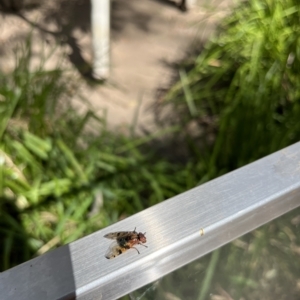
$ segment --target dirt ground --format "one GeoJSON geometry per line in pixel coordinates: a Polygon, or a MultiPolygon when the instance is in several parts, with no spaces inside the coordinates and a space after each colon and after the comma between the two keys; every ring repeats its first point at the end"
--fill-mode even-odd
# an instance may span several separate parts
{"type": "MultiPolygon", "coordinates": [[[[157,90],[162,87],[167,86],[176,74],[172,65],[187,56],[191,45],[205,41],[213,33],[216,26],[230,10],[232,0],[198,0],[196,6],[184,13],[179,10],[176,2],[165,0],[113,0],[111,4],[111,75],[105,84],[92,84],[92,57],[90,21],[91,6],[89,0],[59,0],[47,1],[43,0],[39,6],[28,7],[17,13],[0,12],[0,67],[7,72],[14,67],[13,49],[19,44],[24,42],[30,31],[33,32],[33,46],[36,62],[41,59],[40,53],[42,49],[48,53],[55,48],[55,52],[47,62],[48,67],[54,67],[58,62],[69,70],[75,70],[82,83],[82,92],[94,110],[101,114],[106,111],[108,123],[111,127],[126,128],[132,123],[135,115],[137,115],[137,127],[141,130],[151,131],[155,130],[154,112],[152,108],[157,96],[157,90]]],[[[86,104],[74,99],[74,103],[79,109],[83,109],[86,104]]]]}

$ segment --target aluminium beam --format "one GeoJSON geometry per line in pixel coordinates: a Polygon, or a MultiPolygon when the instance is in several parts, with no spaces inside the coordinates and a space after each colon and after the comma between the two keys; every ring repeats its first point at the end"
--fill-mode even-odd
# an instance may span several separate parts
{"type": "Polygon", "coordinates": [[[252,230],[300,206],[300,142],[291,146],[250,164],[147,209],[115,224],[15,267],[0,274],[0,291],[1,299],[35,300],[58,299],[115,299],[151,282],[239,237],[252,230]],[[130,250],[114,259],[108,260],[104,256],[110,242],[102,236],[110,232],[132,230],[136,227],[140,232],[146,232],[148,248],[139,247],[140,255],[134,250],[130,250]]]}

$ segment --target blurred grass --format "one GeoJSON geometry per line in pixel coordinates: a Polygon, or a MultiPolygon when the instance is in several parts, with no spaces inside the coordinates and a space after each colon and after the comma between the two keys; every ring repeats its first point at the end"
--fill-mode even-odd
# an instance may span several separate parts
{"type": "MultiPolygon", "coordinates": [[[[232,10],[232,14],[224,20],[217,36],[205,45],[201,52],[193,59],[189,58],[187,62],[182,64],[179,73],[179,79],[166,94],[161,108],[171,112],[170,120],[181,126],[184,138],[187,142],[189,163],[186,167],[187,172],[200,183],[214,178],[299,141],[300,133],[300,3],[296,0],[251,0],[241,2],[232,10]]],[[[180,269],[145,287],[129,295],[130,299],[139,298],[142,294],[144,299],[258,299],[299,299],[300,290],[299,285],[300,272],[299,263],[299,222],[300,211],[296,209],[290,213],[241,238],[213,253],[180,269]]]]}
{"type": "Polygon", "coordinates": [[[176,123],[180,122],[181,126],[188,131],[191,143],[191,156],[195,156],[200,171],[208,180],[260,158],[295,142],[299,140],[300,132],[299,116],[300,112],[299,94],[300,88],[299,72],[300,68],[299,35],[300,3],[295,0],[252,0],[241,3],[223,23],[222,29],[217,37],[205,45],[203,51],[180,71],[180,81],[174,85],[165,97],[165,105],[171,107],[171,112],[177,111],[176,123]]]}
{"type": "Polygon", "coordinates": [[[79,93],[77,79],[60,69],[45,70],[43,58],[41,64],[32,69],[31,41],[29,37],[26,44],[16,54],[16,69],[10,74],[0,74],[0,251],[0,272],[46,251],[72,241],[179,193],[187,183],[179,167],[156,157],[153,151],[141,152],[142,146],[162,136],[179,130],[176,126],[156,132],[146,137],[132,137],[107,130],[105,117],[99,117],[89,110],[81,115],[71,106],[69,100],[79,93]]]}

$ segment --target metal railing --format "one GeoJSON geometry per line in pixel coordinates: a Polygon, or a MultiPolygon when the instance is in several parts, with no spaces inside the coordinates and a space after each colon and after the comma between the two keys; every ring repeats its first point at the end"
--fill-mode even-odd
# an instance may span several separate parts
{"type": "Polygon", "coordinates": [[[273,219],[299,206],[300,202],[300,142],[280,151],[161,203],[97,232],[63,247],[54,250],[0,274],[0,291],[1,299],[44,299],[115,299],[159,278],[168,273],[210,252],[273,219]],[[140,247],[140,255],[134,250],[130,250],[114,259],[109,260],[105,258],[105,253],[111,242],[103,237],[108,232],[133,230],[136,226],[140,232],[146,232],[148,248],[140,247]]]}

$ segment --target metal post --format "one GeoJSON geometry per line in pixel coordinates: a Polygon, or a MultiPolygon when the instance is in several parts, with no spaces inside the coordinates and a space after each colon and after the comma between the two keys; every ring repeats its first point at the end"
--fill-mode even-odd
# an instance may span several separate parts
{"type": "Polygon", "coordinates": [[[192,9],[196,4],[197,0],[186,0],[186,4],[188,9],[192,9]]]}
{"type": "Polygon", "coordinates": [[[104,79],[108,78],[110,69],[110,0],[91,0],[92,7],[91,16],[92,28],[93,50],[94,55],[93,66],[93,76],[97,79],[104,79]]]}

